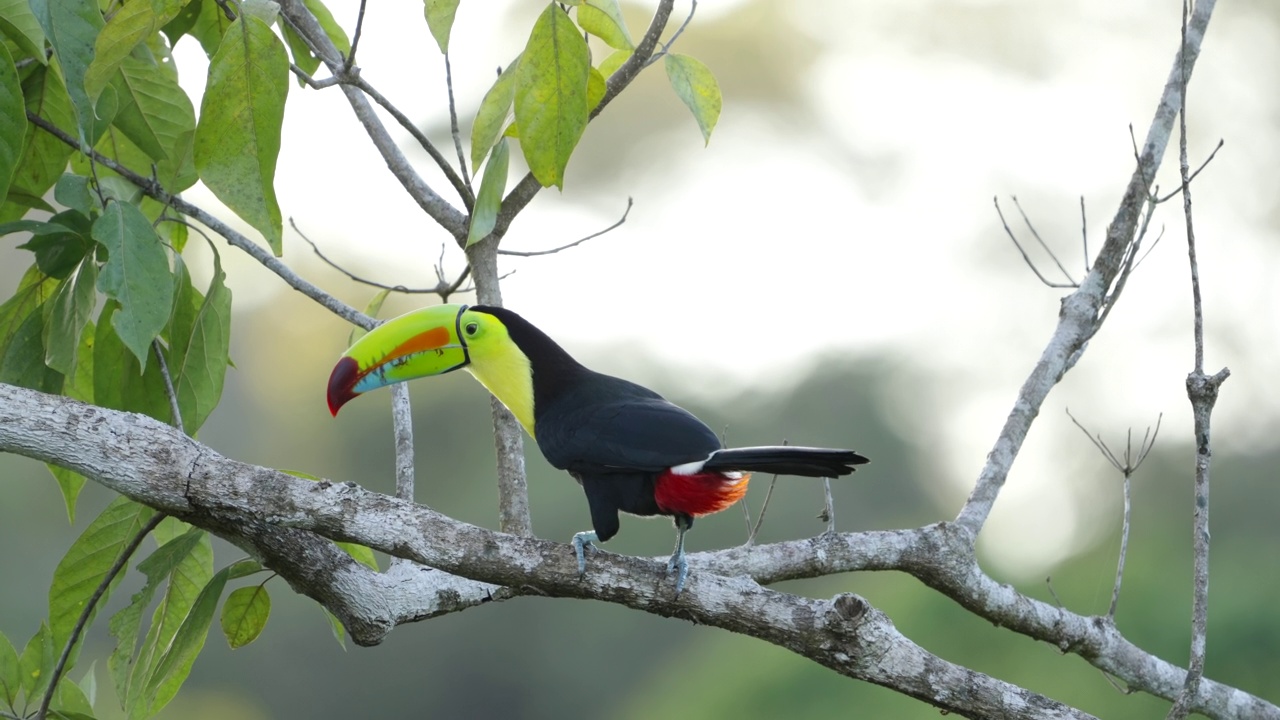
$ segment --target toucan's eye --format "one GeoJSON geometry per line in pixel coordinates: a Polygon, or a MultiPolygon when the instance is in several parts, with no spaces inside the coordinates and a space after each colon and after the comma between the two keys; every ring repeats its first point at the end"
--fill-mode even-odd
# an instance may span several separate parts
{"type": "Polygon", "coordinates": [[[468,336],[474,336],[478,331],[478,324],[474,322],[471,322],[465,325],[465,331],[468,336]]]}

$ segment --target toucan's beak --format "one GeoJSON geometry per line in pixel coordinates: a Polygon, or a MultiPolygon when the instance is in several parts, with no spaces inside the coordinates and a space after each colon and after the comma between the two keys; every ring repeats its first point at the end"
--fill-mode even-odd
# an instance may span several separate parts
{"type": "Polygon", "coordinates": [[[469,351],[459,332],[458,324],[467,305],[439,305],[411,312],[388,321],[367,333],[345,352],[332,371],[328,385],[327,398],[330,411],[335,416],[343,405],[358,395],[373,389],[413,379],[441,374],[464,367],[470,362],[469,351]]]}

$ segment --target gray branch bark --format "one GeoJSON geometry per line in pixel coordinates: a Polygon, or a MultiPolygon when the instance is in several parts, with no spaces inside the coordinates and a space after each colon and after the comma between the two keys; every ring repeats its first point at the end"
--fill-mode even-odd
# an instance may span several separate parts
{"type": "MultiPolygon", "coordinates": [[[[898,531],[850,533],[690,555],[692,573],[680,598],[674,597],[664,558],[638,558],[609,554],[593,556],[591,573],[579,580],[572,550],[564,544],[492,531],[459,522],[423,506],[371,492],[350,483],[310,482],[271,469],[237,462],[149,417],[110,410],[0,383],[0,449],[64,466],[127,496],[228,538],[287,579],[294,589],[321,602],[342,621],[356,642],[372,646],[397,625],[524,594],[597,599],[664,616],[679,616],[771,642],[853,678],[879,684],[959,714],[974,717],[1088,717],[1047,698],[935,657],[899,633],[885,615],[852,593],[820,601],[770,590],[763,585],[782,580],[862,570],[898,570],[909,573],[986,619],[1077,654],[1136,688],[1170,700],[1181,691],[1184,671],[1130,644],[1106,618],[1081,616],[1030,598],[985,576],[972,556],[966,531],[951,522],[898,531]],[[322,538],[356,542],[429,567],[400,563],[382,575],[360,565],[322,538]]],[[[1191,706],[1212,718],[1279,718],[1280,708],[1245,692],[1204,679],[1191,706]]]]}

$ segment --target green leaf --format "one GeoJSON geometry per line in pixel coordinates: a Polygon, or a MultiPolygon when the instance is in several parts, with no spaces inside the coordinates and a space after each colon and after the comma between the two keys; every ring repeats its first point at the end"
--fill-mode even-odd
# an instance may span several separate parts
{"type": "Polygon", "coordinates": [[[172,305],[173,288],[167,254],[150,223],[137,207],[117,201],[109,203],[104,213],[93,225],[93,237],[106,247],[109,254],[98,280],[99,290],[120,302],[120,311],[113,316],[112,322],[119,337],[138,359],[141,367],[145,368],[151,343],[167,323],[172,305]]]}
{"type": "Polygon", "coordinates": [[[125,704],[130,717],[151,717],[172,698],[185,677],[185,673],[172,684],[164,686],[162,693],[157,693],[150,683],[167,654],[172,651],[193,612],[197,611],[206,586],[214,576],[212,546],[208,534],[181,523],[175,523],[174,528],[186,527],[187,531],[168,542],[193,542],[192,550],[166,573],[168,588],[153,613],[150,625],[129,680],[125,704]],[[193,531],[199,537],[194,542],[188,537],[193,531]]]}
{"type": "Polygon", "coordinates": [[[44,354],[41,340],[44,325],[42,312],[31,312],[22,322],[15,333],[9,338],[4,353],[0,357],[0,383],[7,383],[48,393],[57,393],[63,382],[63,375],[47,367],[43,361],[44,354]]]}
{"type": "Polygon", "coordinates": [[[4,44],[0,42],[0,198],[7,196],[10,184],[19,164],[23,147],[22,143],[27,127],[24,101],[19,76],[12,57],[4,44]]]}
{"type": "Polygon", "coordinates": [[[587,88],[587,102],[589,110],[594,110],[600,103],[607,89],[607,84],[604,76],[600,71],[593,67],[589,68],[587,88]]]}
{"type": "Polygon", "coordinates": [[[78,686],[84,694],[90,706],[96,701],[97,684],[96,681],[96,659],[90,663],[90,665],[78,686]]]}
{"type": "MultiPolygon", "coordinates": [[[[314,55],[304,39],[294,30],[292,25],[282,20],[280,24],[283,37],[293,59],[293,63],[306,74],[314,77],[321,64],[320,58],[314,55]]],[[[306,81],[301,77],[296,78],[299,87],[306,87],[306,81]]]]}
{"type": "Polygon", "coordinates": [[[345,638],[345,629],[339,620],[330,612],[322,606],[321,609],[327,619],[334,637],[342,649],[346,651],[345,638]]]}
{"type": "Polygon", "coordinates": [[[677,95],[692,112],[703,135],[705,143],[709,143],[710,136],[718,120],[721,111],[722,97],[717,81],[707,66],[690,56],[678,54],[666,54],[664,63],[671,86],[677,95]]]}
{"type": "Polygon", "coordinates": [[[344,57],[349,55],[351,50],[350,41],[345,32],[322,0],[303,0],[303,4],[314,16],[330,40],[344,57]]]}
{"type": "Polygon", "coordinates": [[[152,36],[181,12],[185,4],[184,0],[142,0],[125,3],[112,15],[96,38],[92,59],[85,72],[84,80],[85,90],[91,100],[95,100],[133,50],[152,36]]]}
{"type": "MultiPolygon", "coordinates": [[[[49,593],[49,626],[53,643],[60,651],[66,644],[77,621],[88,602],[128,544],[152,515],[155,511],[119,495],[90,524],[72,545],[55,570],[49,593]]],[[[121,572],[112,580],[107,592],[92,611],[89,622],[105,604],[111,590],[123,576],[121,572]]]]}
{"type": "Polygon", "coordinates": [[[273,252],[278,256],[282,253],[282,221],[273,183],[280,142],[285,99],[288,91],[289,61],[283,45],[267,25],[252,17],[242,17],[229,28],[210,64],[207,85],[195,134],[194,159],[199,176],[218,199],[265,236],[273,252]]]}
{"type": "Polygon", "coordinates": [[[58,60],[70,99],[77,116],[81,137],[90,143],[95,142],[98,135],[110,123],[112,112],[108,109],[114,101],[110,98],[100,97],[105,103],[96,103],[85,89],[85,76],[94,54],[94,44],[105,23],[96,4],[87,2],[69,2],[65,0],[30,0],[31,9],[39,22],[58,60]]]}
{"type": "Polygon", "coordinates": [[[175,694],[188,675],[195,660],[203,646],[215,613],[218,600],[228,579],[229,569],[225,568],[213,576],[200,593],[147,682],[147,696],[154,698],[148,710],[151,715],[158,712],[175,694]]]}
{"type": "MultiPolygon", "coordinates": [[[[195,552],[207,542],[207,533],[188,527],[187,531],[162,543],[158,549],[138,564],[137,568],[147,577],[142,589],[132,596],[129,604],[113,615],[109,623],[110,634],[116,639],[116,646],[108,659],[108,667],[117,691],[117,695],[123,702],[129,695],[129,680],[134,669],[133,656],[139,633],[143,611],[149,606],[160,583],[175,574],[184,562],[188,562],[195,552]]],[[[157,527],[156,540],[160,542],[160,533],[157,527]]],[[[175,523],[175,526],[184,527],[186,523],[175,523]]],[[[169,525],[168,518],[160,526],[169,525]]],[[[197,558],[196,567],[201,563],[197,558]]]]}
{"type": "Polygon", "coordinates": [[[75,517],[75,512],[78,496],[86,481],[83,476],[70,470],[51,464],[46,465],[58,484],[62,493],[67,511],[69,523],[74,525],[75,517]]]}
{"type": "Polygon", "coordinates": [[[47,685],[55,660],[53,643],[49,626],[42,622],[39,630],[28,642],[19,658],[19,671],[22,689],[26,698],[40,697],[47,685]]]}
{"type": "Polygon", "coordinates": [[[67,376],[74,374],[82,330],[91,318],[96,305],[95,287],[97,274],[97,265],[92,257],[87,257],[80,264],[75,272],[61,283],[51,299],[44,307],[43,345],[45,352],[44,364],[67,376]]]}
{"type": "Polygon", "coordinates": [[[236,589],[231,592],[224,603],[221,616],[221,627],[231,649],[237,649],[253,642],[261,633],[269,617],[271,605],[269,595],[264,585],[255,585],[236,589]]]}
{"type": "Polygon", "coordinates": [[[216,249],[214,255],[214,272],[209,289],[202,299],[192,289],[184,264],[178,263],[180,278],[177,300],[169,334],[169,367],[183,420],[183,427],[186,433],[193,436],[219,402],[228,365],[231,312],[231,291],[225,286],[225,277],[216,249]]]}
{"type": "Polygon", "coordinates": [[[32,265],[21,278],[13,296],[0,305],[0,360],[5,356],[12,341],[30,314],[39,314],[38,310],[56,289],[57,283],[39,269],[37,265],[32,265]]]}
{"type": "Polygon", "coordinates": [[[61,279],[68,277],[86,255],[92,242],[89,238],[91,230],[88,217],[74,210],[68,210],[51,217],[49,222],[29,221],[18,221],[0,226],[0,234],[15,231],[26,231],[32,233],[32,238],[18,247],[32,251],[35,255],[37,266],[47,275],[61,279]]]}
{"type": "Polygon", "coordinates": [[[56,201],[72,210],[76,211],[87,218],[91,210],[96,209],[94,201],[90,188],[90,179],[86,176],[70,173],[64,173],[59,179],[55,186],[54,196],[56,201]]]}
{"type": "Polygon", "coordinates": [[[563,176],[566,165],[586,126],[588,111],[586,91],[590,59],[587,44],[565,12],[552,2],[535,23],[517,71],[514,105],[516,121],[519,125],[521,148],[530,171],[542,186],[563,188],[563,176]]]}
{"type": "Polygon", "coordinates": [[[6,636],[0,631],[0,698],[8,708],[13,708],[21,685],[19,669],[19,659],[16,651],[6,636]]]}
{"type": "Polygon", "coordinates": [[[104,307],[96,324],[93,353],[94,376],[93,381],[93,397],[95,404],[121,411],[142,413],[166,423],[172,422],[171,412],[163,379],[156,363],[150,363],[143,368],[131,351],[122,342],[114,329],[113,316],[120,308],[117,302],[109,300],[104,307]]]}
{"type": "Polygon", "coordinates": [[[471,133],[471,163],[473,168],[478,167],[496,143],[512,107],[515,94],[515,70],[519,65],[522,56],[518,56],[499,75],[494,84],[485,95],[478,109],[471,133]]]}
{"type": "Polygon", "coordinates": [[[215,0],[193,0],[192,5],[198,5],[198,13],[187,32],[199,41],[206,55],[212,57],[219,49],[226,32],[235,21],[226,14],[215,0]]]}
{"type": "MultiPolygon", "coordinates": [[[[390,289],[384,289],[377,292],[364,309],[364,314],[375,319],[380,312],[385,299],[389,296],[390,289]]],[[[368,332],[364,328],[357,326],[350,331],[347,348],[348,348],[368,332]]]]}
{"type": "Polygon", "coordinates": [[[376,557],[373,552],[369,547],[353,543],[345,542],[334,542],[338,547],[343,550],[357,562],[375,571],[379,571],[379,568],[376,557]]]}
{"type": "Polygon", "coordinates": [[[233,563],[227,567],[228,575],[228,580],[233,580],[249,576],[266,570],[258,561],[246,558],[233,563]]]}
{"type": "Polygon", "coordinates": [[[42,64],[48,63],[44,51],[44,34],[37,19],[32,12],[27,0],[0,0],[0,31],[20,48],[25,56],[32,58],[42,64]]]}
{"type": "Polygon", "coordinates": [[[80,687],[64,674],[59,680],[57,688],[50,706],[53,712],[67,718],[93,718],[93,708],[85,692],[80,687]]]}
{"type": "MultiPolygon", "coordinates": [[[[49,133],[28,123],[21,156],[11,182],[8,202],[0,219],[21,217],[26,207],[12,207],[16,194],[34,198],[42,197],[63,173],[73,149],[49,133]]],[[[42,66],[35,69],[22,83],[26,111],[39,116],[58,127],[74,133],[75,119],[67,94],[56,72],[50,68],[42,66]]]]}
{"type": "Polygon", "coordinates": [[[620,50],[633,50],[635,46],[627,27],[617,0],[587,0],[577,8],[578,24],[583,30],[598,37],[611,47],[620,50]]]}
{"type": "Polygon", "coordinates": [[[466,245],[468,247],[488,236],[495,226],[508,179],[509,153],[507,141],[503,138],[494,146],[485,169],[472,214],[468,237],[466,245]]]}
{"type": "Polygon", "coordinates": [[[154,161],[180,160],[182,155],[189,151],[196,124],[194,109],[186,94],[174,78],[154,63],[127,57],[119,66],[112,82],[121,104],[115,118],[115,125],[154,161]]]}
{"type": "Polygon", "coordinates": [[[598,70],[604,78],[611,77],[626,61],[630,59],[633,53],[631,50],[617,50],[606,57],[599,65],[598,70]]]}
{"type": "Polygon", "coordinates": [[[431,33],[435,39],[440,50],[444,54],[448,54],[449,36],[460,0],[424,0],[424,15],[431,33]]]}

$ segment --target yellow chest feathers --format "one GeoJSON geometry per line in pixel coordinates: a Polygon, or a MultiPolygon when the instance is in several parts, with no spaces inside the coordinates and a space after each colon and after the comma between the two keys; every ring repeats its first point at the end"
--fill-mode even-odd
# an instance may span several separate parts
{"type": "Polygon", "coordinates": [[[500,401],[512,412],[531,437],[535,437],[534,426],[534,401],[531,364],[528,358],[513,342],[474,344],[470,347],[471,363],[465,368],[500,401]]]}

